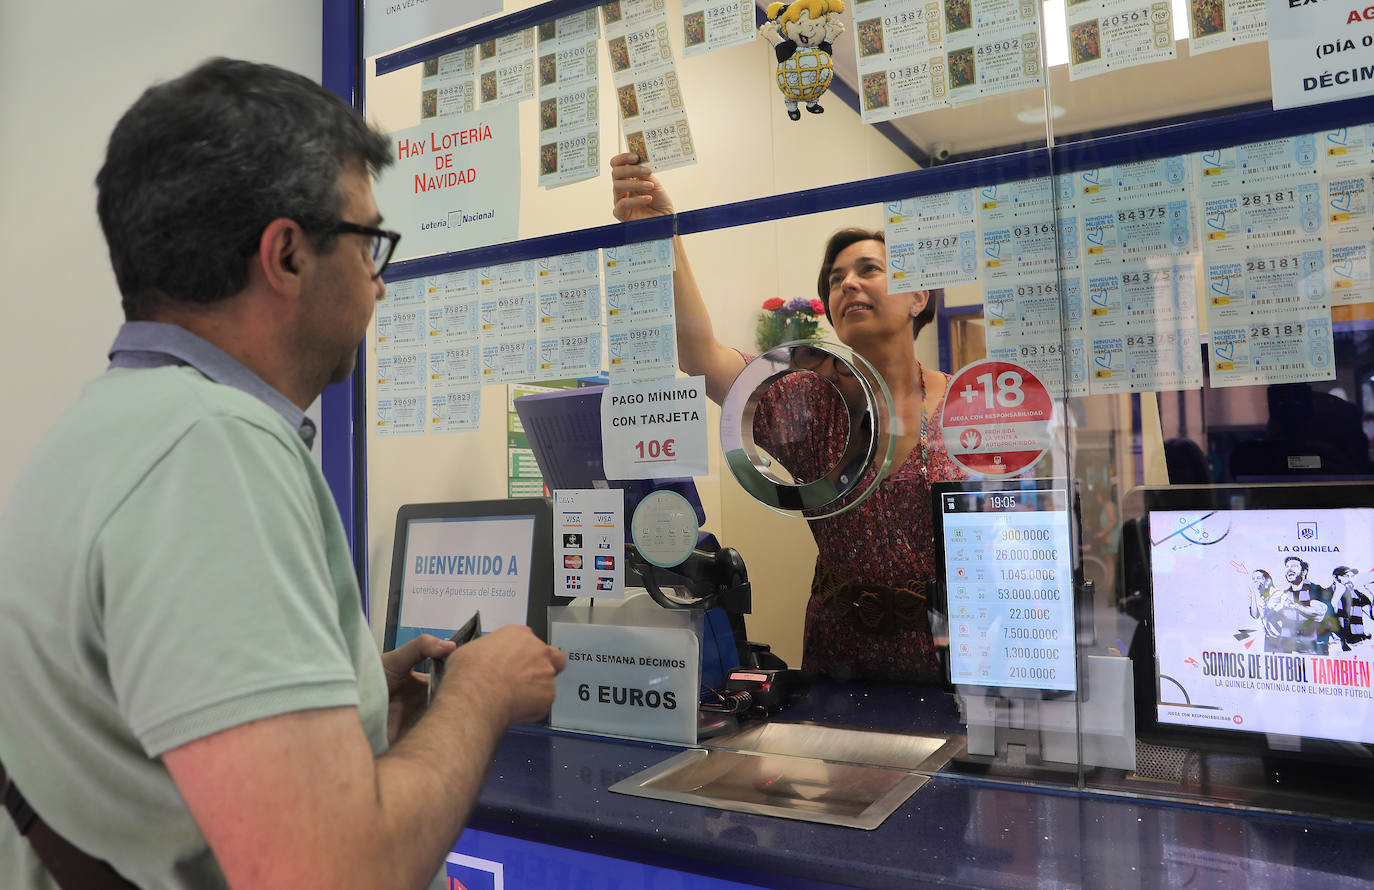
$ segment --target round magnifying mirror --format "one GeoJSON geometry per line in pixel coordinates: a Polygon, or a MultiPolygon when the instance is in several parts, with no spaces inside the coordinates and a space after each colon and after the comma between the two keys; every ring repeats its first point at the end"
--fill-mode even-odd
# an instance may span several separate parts
{"type": "Polygon", "coordinates": [[[822,341],[791,341],[770,349],[747,364],[734,381],[721,407],[721,443],[726,462],[735,478],[750,495],[777,512],[814,519],[836,515],[854,507],[875,489],[889,468],[895,447],[892,398],[884,380],[867,360],[846,346],[822,341]]]}

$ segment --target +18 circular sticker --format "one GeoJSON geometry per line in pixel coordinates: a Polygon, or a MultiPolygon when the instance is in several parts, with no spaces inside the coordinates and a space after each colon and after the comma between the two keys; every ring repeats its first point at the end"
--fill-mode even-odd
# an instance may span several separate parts
{"type": "Polygon", "coordinates": [[[686,498],[674,491],[660,490],[648,495],[640,501],[633,514],[631,521],[632,539],[641,556],[652,565],[668,568],[680,565],[691,555],[696,544],[698,527],[695,511],[686,498]]]}
{"type": "Polygon", "coordinates": [[[942,416],[942,434],[946,449],[952,459],[970,472],[986,475],[1007,475],[1016,473],[1038,460],[1048,450],[1051,441],[1049,423],[1053,405],[1044,384],[1026,368],[1010,362],[983,360],[964,367],[951,379],[945,395],[942,416]]]}

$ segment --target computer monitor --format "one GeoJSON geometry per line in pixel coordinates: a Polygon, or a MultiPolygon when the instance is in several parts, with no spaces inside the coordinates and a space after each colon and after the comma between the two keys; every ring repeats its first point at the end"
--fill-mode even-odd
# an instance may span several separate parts
{"type": "Polygon", "coordinates": [[[1148,655],[1137,657],[1136,670],[1151,672],[1136,688],[1155,692],[1136,706],[1141,736],[1168,743],[1274,752],[1324,754],[1374,744],[1374,586],[1374,485],[1366,483],[1250,486],[1188,486],[1144,490],[1150,608],[1140,631],[1148,632],[1148,655]]]}
{"type": "Polygon", "coordinates": [[[1070,491],[1064,479],[943,481],[932,486],[938,598],[949,621],[949,680],[955,687],[976,694],[1023,698],[1069,695],[1077,690],[1075,593],[1070,491]]]}
{"type": "Polygon", "coordinates": [[[669,478],[642,480],[608,480],[604,471],[600,403],[606,386],[592,386],[525,395],[515,400],[516,410],[548,489],[618,488],[625,492],[625,515],[628,520],[641,500],[652,492],[667,489],[683,495],[693,507],[699,527],[706,522],[704,510],[692,478],[669,478]]]}
{"type": "Polygon", "coordinates": [[[547,607],[566,604],[568,599],[553,597],[552,558],[552,507],[546,498],[514,499],[404,505],[398,510],[384,634],[387,651],[425,632],[447,639],[480,609],[483,632],[489,632],[510,624],[526,624],[547,641],[547,607]]]}

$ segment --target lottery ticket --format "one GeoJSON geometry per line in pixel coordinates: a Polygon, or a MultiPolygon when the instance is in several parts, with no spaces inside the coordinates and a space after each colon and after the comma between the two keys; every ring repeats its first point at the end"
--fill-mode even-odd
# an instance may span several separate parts
{"type": "Polygon", "coordinates": [[[1126,362],[1125,334],[1110,336],[1090,337],[1088,341],[1088,370],[1089,390],[1092,395],[1129,393],[1132,386],[1131,377],[1126,362]]]}
{"type": "Polygon", "coordinates": [[[1328,255],[1327,269],[1328,295],[1331,305],[1349,305],[1374,300],[1374,292],[1371,288],[1370,259],[1370,244],[1367,240],[1347,243],[1332,243],[1327,245],[1328,255]]]}
{"type": "Polygon", "coordinates": [[[417,302],[423,303],[426,298],[425,278],[415,278],[405,280],[387,281],[385,291],[378,304],[385,306],[395,306],[417,302]]]}
{"type": "Polygon", "coordinates": [[[1120,244],[1122,261],[1128,263],[1159,257],[1175,258],[1191,254],[1193,246],[1191,202],[1185,199],[1160,201],[1142,205],[1118,201],[1116,236],[1120,244]]]}
{"type": "Polygon", "coordinates": [[[428,119],[472,112],[476,107],[477,79],[476,46],[469,46],[452,53],[426,60],[422,65],[421,88],[421,118],[428,119]]]}
{"type": "Polygon", "coordinates": [[[594,376],[600,373],[603,345],[602,327],[598,324],[561,327],[546,337],[541,331],[537,372],[537,379],[547,380],[594,376]]]}
{"type": "Polygon", "coordinates": [[[1099,212],[1084,212],[1080,219],[1082,246],[1082,262],[1085,273],[1101,270],[1119,270],[1123,257],[1121,240],[1117,236],[1117,212],[1112,209],[1099,212]]]}
{"type": "Polygon", "coordinates": [[[428,370],[431,387],[438,385],[481,385],[481,346],[479,340],[445,346],[441,348],[431,348],[428,355],[428,370]]]}
{"type": "Polygon", "coordinates": [[[426,418],[428,414],[427,395],[423,390],[417,393],[398,394],[377,398],[375,428],[379,436],[402,436],[423,435],[426,427],[426,418]]]}
{"type": "Polygon", "coordinates": [[[753,0],[684,0],[681,4],[682,24],[681,33],[684,57],[692,57],[752,42],[756,37],[754,6],[753,0]]]}
{"type": "Polygon", "coordinates": [[[1320,163],[1316,134],[1305,134],[1200,152],[1194,155],[1195,179],[1198,190],[1206,197],[1224,194],[1239,194],[1247,186],[1261,188],[1319,181],[1320,163]]]}
{"type": "Polygon", "coordinates": [[[383,344],[399,346],[423,342],[427,337],[427,314],[424,304],[412,302],[398,307],[390,307],[384,312],[379,311],[376,316],[375,329],[376,342],[379,346],[383,344]]]}
{"type": "Polygon", "coordinates": [[[940,4],[931,0],[889,0],[858,5],[854,13],[854,45],[861,87],[861,118],[866,123],[874,123],[921,112],[948,104],[942,39],[940,4]]]}
{"type": "Polygon", "coordinates": [[[504,335],[483,338],[481,345],[481,379],[483,384],[526,382],[536,378],[538,345],[537,335],[532,328],[528,334],[504,335]]]}
{"type": "Polygon", "coordinates": [[[599,17],[595,9],[589,9],[541,23],[535,28],[540,53],[545,51],[546,45],[578,43],[581,39],[588,37],[596,38],[599,34],[599,17]]]}
{"type": "Polygon", "coordinates": [[[427,350],[421,346],[413,347],[387,347],[378,349],[375,359],[375,375],[378,397],[416,389],[423,390],[427,384],[427,350]]]}
{"type": "Polygon", "coordinates": [[[538,184],[547,188],[592,178],[597,175],[600,164],[598,47],[599,37],[598,20],[594,10],[585,10],[538,26],[539,47],[538,64],[539,99],[538,108],[539,129],[538,184]]]}
{"type": "Polygon", "coordinates": [[[1328,130],[1315,134],[1320,156],[1321,169],[1324,174],[1332,175],[1349,170],[1365,171],[1374,161],[1370,151],[1374,141],[1374,123],[1328,130]]]}
{"type": "Polygon", "coordinates": [[[675,69],[667,68],[645,74],[616,87],[617,101],[621,118],[627,129],[638,126],[644,121],[658,119],[682,113],[684,109],[682,93],[675,69]]]}
{"type": "Polygon", "coordinates": [[[977,283],[978,278],[978,256],[975,201],[973,189],[957,191],[888,202],[885,235],[887,240],[889,287],[899,290],[977,283]]]}
{"type": "Polygon", "coordinates": [[[1200,388],[1202,384],[1202,364],[1198,333],[1195,324],[1176,328],[1144,326],[1127,334],[1124,338],[1125,349],[1124,360],[1131,391],[1138,392],[1186,390],[1200,388]]]}
{"type": "Polygon", "coordinates": [[[653,167],[654,171],[661,172],[696,163],[696,154],[689,123],[684,112],[662,119],[652,125],[636,129],[627,128],[625,136],[627,150],[634,153],[653,167]]]}
{"type": "Polygon", "coordinates": [[[1367,238],[1374,233],[1374,217],[1371,213],[1370,197],[1374,190],[1374,169],[1367,168],[1363,170],[1352,170],[1324,176],[1322,180],[1322,195],[1324,219],[1324,235],[1329,240],[1367,238]]]}
{"type": "Polygon", "coordinates": [[[1209,377],[1212,387],[1281,383],[1335,379],[1334,348],[1329,311],[1323,305],[1319,311],[1281,321],[1258,321],[1239,326],[1212,329],[1209,334],[1209,377]]]}
{"type": "Polygon", "coordinates": [[[541,91],[551,87],[562,89],[585,84],[597,80],[598,70],[597,36],[594,32],[589,36],[584,36],[569,42],[558,41],[546,46],[541,46],[538,58],[538,83],[541,91]]]}
{"type": "Polygon", "coordinates": [[[1039,88],[1042,84],[1042,49],[1037,17],[1035,22],[1017,24],[1010,29],[988,32],[980,30],[969,35],[974,42],[963,46],[961,37],[946,37],[945,50],[949,102],[953,104],[1029,88],[1039,88]]]}
{"type": "Polygon", "coordinates": [[[1176,264],[1148,267],[1125,267],[1120,274],[1121,302],[1127,330],[1136,331],[1144,329],[1189,328],[1197,330],[1197,284],[1193,265],[1190,261],[1176,264]]]}
{"type": "Polygon", "coordinates": [[[1189,55],[1194,56],[1217,50],[1249,43],[1268,41],[1268,18],[1265,0],[1189,0],[1189,55]]]}
{"type": "Polygon", "coordinates": [[[666,14],[660,11],[657,15],[632,23],[622,21],[606,25],[605,32],[609,58],[613,76],[618,84],[622,78],[671,66],[673,59],[668,33],[666,14]]]}
{"type": "Polygon", "coordinates": [[[1239,260],[1207,264],[1206,315],[1209,328],[1233,327],[1262,320],[1282,320],[1294,315],[1307,315],[1316,307],[1327,305],[1325,266],[1325,251],[1321,249],[1279,254],[1248,254],[1239,260]]]}
{"type": "Polygon", "coordinates": [[[861,113],[864,123],[874,123],[911,115],[948,105],[948,91],[946,83],[946,61],[942,53],[905,60],[882,70],[870,72],[861,76],[862,100],[861,113]]]}
{"type": "Polygon", "coordinates": [[[605,248],[602,253],[605,276],[605,280],[608,285],[616,281],[656,274],[671,274],[675,268],[675,258],[671,239],[653,240],[605,248]]]}
{"type": "Polygon", "coordinates": [[[1120,271],[1087,271],[1084,276],[1084,295],[1085,327],[1089,339],[1096,339],[1111,335],[1125,334],[1126,325],[1125,305],[1120,271]]]}
{"type": "Polygon", "coordinates": [[[474,294],[445,295],[430,302],[427,308],[428,321],[427,325],[429,341],[446,343],[475,338],[480,334],[479,317],[480,312],[478,297],[474,294]]]}
{"type": "Polygon", "coordinates": [[[671,324],[651,324],[644,326],[622,326],[617,323],[608,323],[608,349],[610,380],[612,384],[628,382],[645,382],[674,376],[676,369],[676,345],[675,326],[671,324]]]}
{"type": "Polygon", "coordinates": [[[535,97],[535,36],[533,28],[523,30],[478,44],[478,74],[480,103],[484,106],[517,102],[535,97]]]}
{"type": "Polygon", "coordinates": [[[637,277],[615,281],[606,285],[606,308],[608,320],[612,319],[634,325],[641,325],[656,321],[665,322],[674,319],[674,290],[671,273],[653,276],[637,277]]]}
{"type": "Polygon", "coordinates": [[[593,178],[598,175],[600,163],[599,133],[593,128],[583,132],[570,132],[564,131],[541,137],[539,155],[539,169],[538,184],[543,187],[550,187],[593,178]]]}
{"type": "Polygon", "coordinates": [[[429,432],[439,434],[477,430],[480,426],[481,402],[481,388],[474,386],[464,387],[447,386],[432,389],[429,395],[429,411],[430,417],[429,432]]]}
{"type": "Polygon", "coordinates": [[[1168,0],[1145,2],[1138,0],[1070,0],[1065,11],[1070,54],[1069,74],[1071,81],[1139,65],[1176,58],[1171,6],[1168,0]]]}

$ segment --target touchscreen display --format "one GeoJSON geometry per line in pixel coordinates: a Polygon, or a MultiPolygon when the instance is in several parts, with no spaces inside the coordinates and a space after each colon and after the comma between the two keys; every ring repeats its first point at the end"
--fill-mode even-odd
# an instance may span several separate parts
{"type": "Polygon", "coordinates": [[[1070,530],[1065,489],[1005,490],[941,492],[939,499],[943,532],[944,565],[949,615],[951,680],[954,684],[1073,692],[1076,686],[1074,616],[1070,530]]]}
{"type": "Polygon", "coordinates": [[[1374,508],[1154,510],[1149,513],[1155,659],[1158,676],[1157,720],[1162,724],[1374,743],[1374,694],[1371,690],[1371,663],[1374,659],[1374,598],[1370,586],[1374,572],[1374,508]]]}
{"type": "Polygon", "coordinates": [[[396,647],[425,632],[446,638],[480,609],[482,629],[488,632],[509,624],[527,623],[535,515],[511,515],[465,518],[412,519],[407,523],[400,609],[395,638],[396,647]]]}

